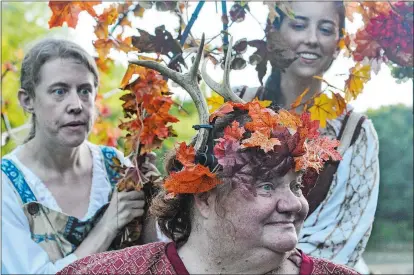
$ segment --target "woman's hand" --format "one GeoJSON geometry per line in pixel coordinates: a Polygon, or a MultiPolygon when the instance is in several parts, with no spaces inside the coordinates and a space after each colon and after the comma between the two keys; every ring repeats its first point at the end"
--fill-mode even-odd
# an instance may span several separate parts
{"type": "Polygon", "coordinates": [[[118,192],[116,188],[115,188],[110,202],[108,207],[100,222],[100,226],[102,226],[107,230],[112,233],[116,233],[120,230],[126,225],[134,219],[138,217],[142,217],[144,213],[145,200],[143,191],[124,191],[118,192]]]}

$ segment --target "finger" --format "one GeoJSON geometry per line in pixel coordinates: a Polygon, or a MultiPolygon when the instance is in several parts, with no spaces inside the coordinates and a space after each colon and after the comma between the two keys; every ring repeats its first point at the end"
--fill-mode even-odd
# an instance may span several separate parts
{"type": "Polygon", "coordinates": [[[145,213],[143,209],[134,209],[131,213],[132,218],[131,220],[138,217],[142,217],[144,214],[145,213]]]}
{"type": "Polygon", "coordinates": [[[145,205],[145,200],[132,200],[134,201],[130,201],[124,202],[126,207],[124,208],[127,209],[131,209],[129,210],[133,209],[134,210],[139,209],[143,209],[145,205]]]}
{"type": "Polygon", "coordinates": [[[120,192],[120,195],[119,193],[120,200],[125,201],[133,200],[144,199],[145,197],[145,195],[143,191],[130,190],[132,191],[124,192],[120,192]]]}

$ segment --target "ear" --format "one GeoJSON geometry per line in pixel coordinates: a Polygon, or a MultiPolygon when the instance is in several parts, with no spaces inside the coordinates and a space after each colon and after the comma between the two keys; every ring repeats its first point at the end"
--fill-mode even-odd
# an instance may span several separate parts
{"type": "Polygon", "coordinates": [[[27,91],[23,89],[19,89],[18,94],[18,98],[19,102],[22,107],[26,112],[33,113],[34,111],[34,98],[31,97],[27,91]]]}
{"type": "Polygon", "coordinates": [[[211,191],[207,193],[197,194],[194,195],[194,203],[196,208],[200,214],[200,215],[206,219],[208,219],[212,214],[214,210],[215,204],[215,194],[211,191]]]}

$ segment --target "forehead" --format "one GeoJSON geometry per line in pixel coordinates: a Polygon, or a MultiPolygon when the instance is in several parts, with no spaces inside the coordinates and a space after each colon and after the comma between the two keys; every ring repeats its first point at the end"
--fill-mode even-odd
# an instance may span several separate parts
{"type": "Polygon", "coordinates": [[[93,86],[94,82],[94,75],[85,65],[74,59],[64,59],[59,58],[48,61],[41,67],[39,75],[39,85],[44,85],[48,86],[54,83],[61,82],[69,84],[83,84],[88,83],[93,86]]]}
{"type": "Polygon", "coordinates": [[[311,20],[319,20],[324,19],[333,21],[339,24],[339,16],[337,7],[337,3],[329,1],[329,2],[322,1],[320,2],[299,2],[293,1],[295,2],[291,2],[291,6],[296,16],[300,16],[308,18],[311,20]]]}

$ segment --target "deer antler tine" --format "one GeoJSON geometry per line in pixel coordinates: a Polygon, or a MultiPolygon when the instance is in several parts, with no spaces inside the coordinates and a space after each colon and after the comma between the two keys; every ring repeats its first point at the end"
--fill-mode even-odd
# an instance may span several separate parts
{"type": "Polygon", "coordinates": [[[228,48],[225,60],[224,70],[223,77],[223,83],[219,84],[216,82],[207,74],[206,70],[207,58],[203,62],[201,72],[203,79],[208,86],[214,91],[223,97],[225,101],[232,101],[238,103],[245,103],[245,101],[236,95],[231,89],[229,79],[231,59],[232,43],[232,38],[230,38],[230,42],[228,48]]]}
{"type": "Polygon", "coordinates": [[[171,79],[175,82],[179,84],[183,81],[184,76],[181,74],[169,68],[164,66],[157,62],[149,60],[130,60],[129,63],[141,66],[155,70],[171,79]]]}
{"type": "Polygon", "coordinates": [[[231,89],[229,78],[231,67],[231,62],[232,44],[233,38],[231,35],[227,50],[227,54],[226,55],[224,68],[223,79],[223,85],[228,88],[231,89]]]}
{"type": "Polygon", "coordinates": [[[203,55],[205,39],[205,35],[203,32],[199,48],[197,53],[196,58],[193,65],[192,66],[190,72],[191,76],[197,79],[198,70],[201,58],[203,55]]]}
{"type": "Polygon", "coordinates": [[[220,84],[216,82],[208,75],[206,71],[206,67],[208,59],[204,59],[201,70],[202,78],[211,89],[216,92],[226,100],[228,100],[228,99],[225,94],[222,93],[220,84]]]}

